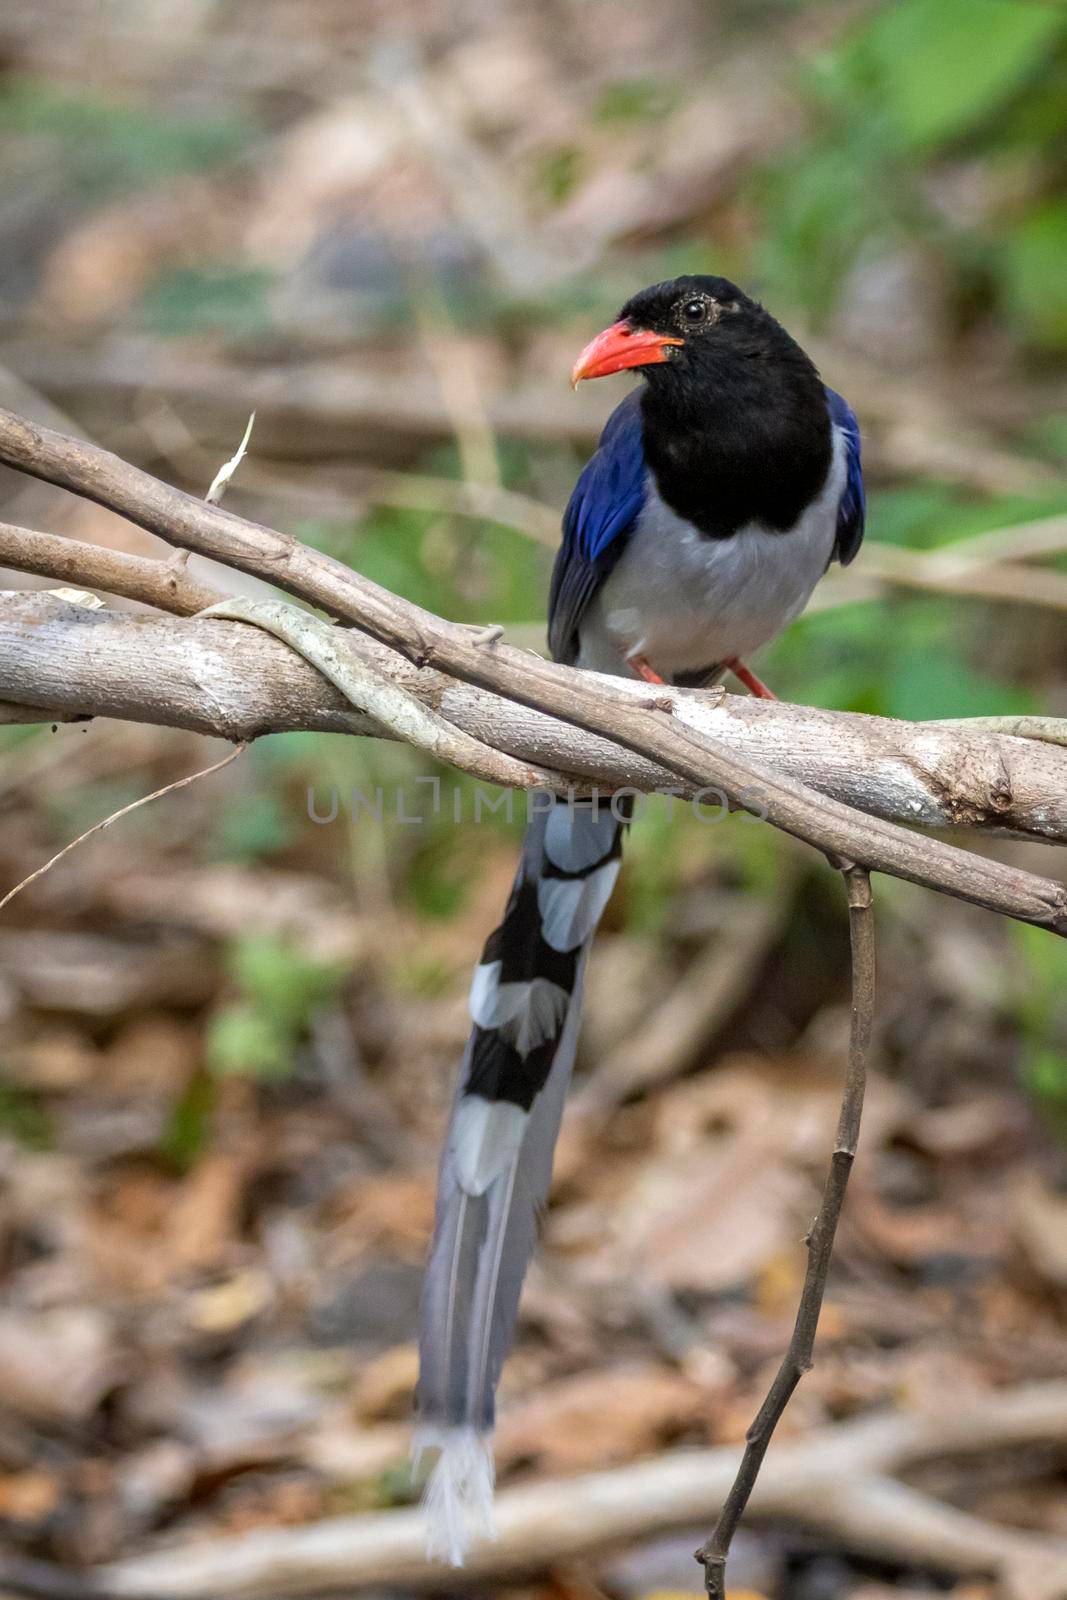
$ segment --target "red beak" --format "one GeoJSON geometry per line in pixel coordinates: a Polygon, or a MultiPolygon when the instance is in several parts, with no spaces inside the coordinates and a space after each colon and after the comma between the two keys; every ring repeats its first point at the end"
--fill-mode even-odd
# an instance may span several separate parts
{"type": "Polygon", "coordinates": [[[634,329],[627,321],[618,321],[596,336],[582,351],[572,371],[572,384],[575,388],[580,381],[609,375],[622,370],[666,362],[669,358],[667,347],[683,345],[684,339],[662,335],[648,330],[634,329]]]}

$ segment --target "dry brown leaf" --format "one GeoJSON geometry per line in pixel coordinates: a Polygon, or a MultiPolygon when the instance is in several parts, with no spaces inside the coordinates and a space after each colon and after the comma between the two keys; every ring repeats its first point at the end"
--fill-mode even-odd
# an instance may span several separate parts
{"type": "Polygon", "coordinates": [[[179,1022],[172,1014],[136,1018],[120,1030],[107,1052],[103,1064],[101,1088],[116,1095],[162,1096],[172,1101],[180,1095],[200,1057],[201,1046],[196,1030],[179,1022]]]}
{"type": "Polygon", "coordinates": [[[233,1533],[241,1533],[255,1529],[298,1525],[319,1519],[324,1513],[324,1484],[310,1478],[287,1477],[276,1482],[243,1484],[233,1490],[233,1499],[224,1508],[220,1521],[221,1528],[233,1533]]]}
{"type": "Polygon", "coordinates": [[[212,236],[225,248],[227,208],[214,204],[208,187],[189,178],[162,188],[142,189],[133,208],[123,201],[91,211],[85,220],[65,234],[46,262],[40,292],[41,313],[80,324],[96,322],[116,313],[140,296],[147,282],[195,236],[201,249],[212,236]]]}
{"type": "MultiPolygon", "coordinates": [[[[693,1600],[698,1591],[695,1584],[693,1590],[654,1590],[643,1596],[641,1600],[693,1600]]],[[[766,1600],[765,1596],[755,1591],[749,1590],[727,1589],[726,1594],[726,1600],[766,1600]]]]}
{"type": "MultiPolygon", "coordinates": [[[[777,1062],[748,1056],[735,1058],[656,1097],[652,1133],[654,1150],[603,1213],[601,1224],[606,1239],[590,1264],[590,1276],[618,1279],[621,1263],[668,1287],[717,1292],[748,1282],[768,1261],[793,1255],[803,1265],[803,1240],[815,1210],[824,1163],[832,1146],[841,1086],[833,1073],[800,1057],[777,1062]]],[[[867,1136],[876,1139],[895,1119],[901,1098],[880,1080],[871,1086],[867,1136]]]]}
{"type": "Polygon", "coordinates": [[[4,1069],[5,1078],[24,1087],[42,1092],[55,1093],[78,1089],[97,1080],[101,1069],[101,1055],[81,1031],[65,1028],[50,1029],[46,1027],[39,1030],[34,1038],[5,1052],[4,1069]]]}
{"type": "Polygon", "coordinates": [[[126,1369],[125,1360],[117,1349],[113,1327],[104,1313],[88,1306],[67,1306],[32,1313],[12,1310],[0,1311],[0,1402],[18,1414],[39,1422],[80,1422],[89,1417],[126,1369]]]}
{"type": "Polygon", "coordinates": [[[0,1474],[0,1518],[16,1522],[33,1523],[41,1521],[55,1510],[61,1499],[63,1485],[54,1474],[41,1470],[28,1470],[21,1472],[0,1474]]]}
{"type": "Polygon", "coordinates": [[[211,1154],[199,1161],[180,1188],[171,1211],[168,1231],[170,1252],[174,1267],[179,1271],[216,1267],[225,1261],[237,1241],[244,1190],[254,1166],[257,1151],[254,1145],[244,1149],[239,1158],[228,1150],[211,1154]]]}
{"type": "Polygon", "coordinates": [[[433,1176],[428,1172],[413,1176],[402,1173],[379,1174],[358,1179],[344,1190],[330,1209],[342,1219],[337,1231],[337,1241],[349,1259],[370,1249],[390,1248],[408,1257],[422,1260],[433,1224],[434,1190],[433,1176]]]}
{"type": "Polygon", "coordinates": [[[300,1459],[335,1482],[356,1482],[376,1477],[384,1471],[407,1462],[410,1454],[411,1426],[406,1424],[383,1424],[367,1428],[354,1426],[347,1407],[329,1415],[306,1435],[298,1451],[300,1459]]]}
{"type": "Polygon", "coordinates": [[[529,1403],[500,1417],[496,1440],[497,1460],[504,1465],[521,1460],[534,1460],[543,1472],[571,1472],[633,1458],[669,1439],[699,1416],[705,1397],[691,1380],[649,1363],[582,1374],[542,1389],[529,1403]]]}
{"type": "Polygon", "coordinates": [[[905,1208],[887,1206],[861,1175],[860,1181],[850,1189],[848,1218],[850,1226],[886,1260],[909,1266],[941,1253],[955,1253],[968,1248],[968,1234],[959,1215],[945,1207],[932,1205],[905,1208]]]}
{"type": "Polygon", "coordinates": [[[211,1335],[230,1334],[262,1313],[272,1303],[273,1287],[267,1274],[258,1268],[250,1268],[235,1273],[224,1281],[194,1292],[185,1303],[184,1314],[187,1324],[198,1332],[211,1335]]]}
{"type": "Polygon", "coordinates": [[[79,1012],[91,1017],[110,1017],[138,1007],[165,1004],[185,1006],[204,1002],[213,992],[217,978],[198,941],[183,939],[125,941],[100,935],[76,932],[10,930],[0,930],[0,970],[29,1004],[44,1011],[79,1012]]]}
{"type": "Polygon", "coordinates": [[[393,1347],[364,1365],[358,1374],[352,1398],[353,1413],[361,1420],[373,1422],[408,1416],[418,1373],[418,1351],[415,1343],[393,1347]]]}
{"type": "Polygon", "coordinates": [[[108,887],[108,901],[115,911],[129,918],[148,917],[165,925],[194,929],[218,937],[232,937],[241,933],[271,934],[295,940],[308,957],[326,962],[354,963],[375,944],[376,928],[354,916],[348,897],[340,887],[310,874],[226,865],[197,868],[185,864],[180,871],[127,872],[108,887]]]}
{"type": "Polygon", "coordinates": [[[1067,1194],[1051,1190],[1036,1174],[1030,1173],[1020,1180],[1013,1199],[1012,1210],[1013,1231],[1030,1264],[1040,1277],[1057,1289],[1067,1288],[1067,1194]]]}

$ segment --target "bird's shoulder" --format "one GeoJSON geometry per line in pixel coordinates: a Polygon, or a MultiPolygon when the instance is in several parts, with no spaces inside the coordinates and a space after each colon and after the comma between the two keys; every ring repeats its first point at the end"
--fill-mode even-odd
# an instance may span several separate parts
{"type": "Polygon", "coordinates": [[[648,471],[644,448],[640,390],[632,392],[615,408],[604,427],[597,448],[579,476],[564,513],[562,542],[556,557],[549,598],[549,642],[554,658],[567,662],[576,659],[580,624],[591,600],[616,563],[642,511],[647,491],[648,471]]]}
{"type": "Polygon", "coordinates": [[[834,555],[842,565],[848,565],[858,552],[864,536],[866,507],[862,470],[862,450],[859,424],[853,409],[842,395],[827,386],[825,391],[831,422],[844,441],[846,469],[845,481],[838,508],[837,527],[834,555]]]}
{"type": "Polygon", "coordinates": [[[636,519],[645,498],[647,473],[640,391],[632,391],[613,411],[603,429],[596,450],[580,474],[570,498],[563,519],[564,539],[572,541],[587,559],[594,559],[636,519]]]}

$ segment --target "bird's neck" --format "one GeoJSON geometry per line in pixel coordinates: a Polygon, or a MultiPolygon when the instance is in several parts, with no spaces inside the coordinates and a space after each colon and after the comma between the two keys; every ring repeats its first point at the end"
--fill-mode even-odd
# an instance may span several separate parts
{"type": "Polygon", "coordinates": [[[701,384],[648,386],[642,400],[645,454],[662,500],[709,538],[726,538],[752,522],[782,533],[791,530],[825,483],[832,461],[831,425],[824,390],[815,370],[805,357],[792,365],[767,364],[757,358],[724,366],[701,384]]]}

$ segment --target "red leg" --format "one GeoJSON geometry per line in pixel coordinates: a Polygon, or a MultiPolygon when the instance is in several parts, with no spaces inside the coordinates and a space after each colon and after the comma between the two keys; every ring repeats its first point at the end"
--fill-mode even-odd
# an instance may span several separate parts
{"type": "Polygon", "coordinates": [[[627,657],[628,664],[638,676],[647,682],[657,685],[664,685],[665,681],[651,666],[645,657],[639,654],[634,654],[627,657]]]}
{"type": "Polygon", "coordinates": [[[755,697],[771,700],[779,699],[771,690],[736,657],[726,659],[724,663],[733,673],[750,691],[755,697]]]}

